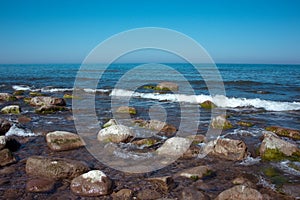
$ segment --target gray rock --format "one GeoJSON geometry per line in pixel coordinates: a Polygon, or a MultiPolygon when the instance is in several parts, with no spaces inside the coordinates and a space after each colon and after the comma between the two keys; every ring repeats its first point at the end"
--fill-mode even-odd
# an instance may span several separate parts
{"type": "Polygon", "coordinates": [[[184,188],[181,194],[182,199],[187,200],[204,200],[208,199],[203,193],[193,188],[184,188]]]}
{"type": "Polygon", "coordinates": [[[2,150],[6,145],[6,137],[4,136],[0,136],[0,150],[2,150]]]}
{"type": "Polygon", "coordinates": [[[137,198],[140,200],[152,200],[161,198],[161,194],[154,190],[148,189],[144,189],[146,190],[143,190],[139,192],[138,191],[137,198]]]}
{"type": "Polygon", "coordinates": [[[66,159],[60,158],[50,158],[39,156],[32,156],[27,159],[26,166],[26,173],[29,175],[37,177],[43,177],[57,180],[62,179],[71,179],[76,177],[84,173],[89,170],[89,168],[85,163],[73,160],[66,159]]]}
{"type": "Polygon", "coordinates": [[[193,168],[186,169],[178,173],[177,176],[181,176],[193,179],[200,179],[211,174],[212,170],[211,167],[204,165],[203,166],[191,167],[193,168]]]}
{"type": "Polygon", "coordinates": [[[16,99],[14,96],[8,93],[0,93],[0,101],[11,101],[16,99]]]}
{"type": "Polygon", "coordinates": [[[133,195],[133,191],[129,189],[123,189],[119,190],[120,191],[114,193],[111,195],[113,199],[114,200],[131,200],[133,195]]]}
{"type": "Polygon", "coordinates": [[[204,154],[208,154],[215,155],[215,156],[229,160],[242,160],[246,158],[248,154],[246,145],[243,141],[239,140],[236,140],[225,138],[221,139],[217,139],[208,143],[204,148],[203,152],[204,154]]]}
{"type": "Polygon", "coordinates": [[[212,119],[211,125],[210,126],[215,129],[220,129],[225,130],[233,128],[233,126],[226,118],[226,116],[225,116],[222,115],[218,116],[212,119]]]}
{"type": "Polygon", "coordinates": [[[188,149],[192,141],[192,140],[186,138],[178,137],[172,137],[174,138],[170,138],[167,140],[165,142],[161,147],[156,150],[156,151],[159,155],[174,156],[182,156],[188,149]]]}
{"type": "Polygon", "coordinates": [[[160,90],[165,90],[178,91],[179,87],[176,83],[170,82],[162,82],[160,83],[155,87],[160,90]]]}
{"type": "Polygon", "coordinates": [[[5,106],[5,107],[1,109],[1,112],[4,114],[20,114],[21,110],[19,106],[17,105],[12,105],[8,106],[5,106]]]}
{"type": "Polygon", "coordinates": [[[43,96],[35,96],[37,97],[33,97],[30,101],[30,105],[35,106],[65,106],[66,104],[65,100],[62,98],[51,97],[43,96]]]}
{"type": "Polygon", "coordinates": [[[231,188],[222,192],[217,196],[216,200],[226,200],[231,199],[248,200],[263,200],[263,198],[262,194],[258,191],[256,190],[243,185],[239,185],[231,188]]]}
{"type": "Polygon", "coordinates": [[[112,183],[112,182],[109,177],[99,170],[92,170],[73,179],[71,183],[70,187],[73,193],[77,194],[76,195],[93,197],[97,196],[106,195],[111,193],[112,183]]]}
{"type": "Polygon", "coordinates": [[[5,135],[6,132],[8,132],[12,125],[8,120],[0,118],[0,135],[5,135]]]}
{"type": "Polygon", "coordinates": [[[4,166],[11,164],[16,162],[16,159],[10,151],[9,149],[4,149],[0,151],[0,165],[1,167],[4,166]]]}
{"type": "Polygon", "coordinates": [[[49,148],[54,151],[61,151],[75,149],[81,147],[85,145],[84,143],[79,136],[79,135],[72,133],[64,131],[53,131],[55,132],[51,132],[46,135],[46,141],[49,148]]]}
{"type": "Polygon", "coordinates": [[[112,125],[117,125],[117,121],[115,119],[111,119],[103,125],[103,128],[106,128],[112,125]]]}
{"type": "Polygon", "coordinates": [[[283,185],[282,190],[284,193],[295,198],[295,199],[299,199],[300,197],[300,186],[299,182],[298,184],[292,183],[294,184],[287,184],[283,185]]]}
{"type": "Polygon", "coordinates": [[[170,176],[165,176],[163,177],[159,177],[147,178],[146,180],[153,183],[154,184],[162,191],[167,192],[174,188],[175,186],[175,184],[173,178],[170,176]]]}
{"type": "Polygon", "coordinates": [[[137,112],[135,108],[133,107],[126,106],[123,106],[119,107],[116,111],[116,113],[124,113],[131,114],[135,115],[137,112]]]}
{"type": "Polygon", "coordinates": [[[106,128],[100,130],[98,134],[97,138],[99,141],[108,142],[118,143],[123,142],[127,142],[130,138],[134,137],[134,134],[131,129],[123,125],[113,125],[106,128]]]}
{"type": "Polygon", "coordinates": [[[50,114],[54,113],[58,111],[63,111],[67,110],[67,108],[62,106],[49,105],[45,105],[40,107],[36,109],[35,108],[35,112],[39,114],[50,114]]]}

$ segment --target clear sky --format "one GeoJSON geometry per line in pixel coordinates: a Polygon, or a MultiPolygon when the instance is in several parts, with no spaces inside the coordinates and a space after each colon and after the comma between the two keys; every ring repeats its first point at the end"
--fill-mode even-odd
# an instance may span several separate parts
{"type": "Polygon", "coordinates": [[[112,35],[126,30],[141,27],[164,27],[179,31],[193,38],[205,48],[217,63],[300,63],[300,0],[283,0],[279,1],[273,0],[226,0],[222,1],[210,0],[118,0],[97,1],[55,0],[19,0],[0,0],[0,63],[80,63],[95,46],[112,35]]]}

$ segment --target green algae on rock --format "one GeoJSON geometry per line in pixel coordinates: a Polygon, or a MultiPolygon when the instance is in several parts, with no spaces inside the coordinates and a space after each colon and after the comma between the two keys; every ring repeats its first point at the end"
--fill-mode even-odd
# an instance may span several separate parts
{"type": "Polygon", "coordinates": [[[230,121],[227,120],[226,117],[227,116],[221,115],[218,116],[212,119],[211,125],[210,126],[215,129],[227,130],[233,128],[233,126],[230,121]]]}
{"type": "Polygon", "coordinates": [[[291,138],[295,140],[300,140],[300,131],[298,130],[291,129],[275,126],[271,126],[264,128],[268,131],[274,132],[276,135],[280,136],[287,137],[291,138]]]}
{"type": "Polygon", "coordinates": [[[236,123],[240,126],[246,127],[250,127],[254,126],[254,124],[250,122],[242,121],[240,121],[236,123]]]}
{"type": "Polygon", "coordinates": [[[203,101],[205,102],[200,103],[200,106],[205,109],[212,109],[217,107],[214,103],[208,100],[207,101],[203,101]]]}
{"type": "Polygon", "coordinates": [[[19,105],[11,105],[9,106],[5,106],[5,107],[1,109],[1,113],[6,114],[19,114],[21,113],[21,109],[20,109],[19,105]]]}

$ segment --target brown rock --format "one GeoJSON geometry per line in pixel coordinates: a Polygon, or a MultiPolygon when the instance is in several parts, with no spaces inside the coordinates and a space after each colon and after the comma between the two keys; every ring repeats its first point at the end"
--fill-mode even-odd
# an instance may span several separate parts
{"type": "Polygon", "coordinates": [[[72,133],[64,131],[53,131],[55,132],[51,132],[46,135],[46,141],[49,148],[54,151],[61,151],[75,149],[81,147],[85,145],[84,143],[79,136],[79,135],[72,133]]]}
{"type": "Polygon", "coordinates": [[[247,179],[243,177],[238,177],[236,178],[231,182],[235,185],[242,185],[250,187],[252,187],[255,185],[247,179]]]}
{"type": "Polygon", "coordinates": [[[219,139],[209,142],[204,148],[204,153],[206,154],[210,154],[229,160],[242,160],[246,158],[248,154],[246,145],[243,141],[239,140],[236,140],[225,138],[221,139],[219,139]]]}
{"type": "Polygon", "coordinates": [[[111,192],[112,182],[109,178],[109,177],[105,175],[102,171],[98,170],[92,170],[73,179],[71,183],[70,187],[73,193],[77,195],[84,196],[88,196],[92,197],[110,194],[111,192]]]}
{"type": "Polygon", "coordinates": [[[31,179],[33,180],[28,180],[26,184],[26,191],[31,192],[48,192],[54,189],[54,184],[56,183],[52,180],[46,179],[31,179]]]}
{"type": "Polygon", "coordinates": [[[0,135],[4,135],[7,131],[8,133],[8,131],[12,125],[8,120],[0,118],[0,135]]]}
{"type": "Polygon", "coordinates": [[[159,177],[147,178],[146,180],[151,182],[158,187],[155,188],[159,188],[162,191],[167,192],[171,190],[175,186],[173,178],[170,176],[166,176],[164,177],[159,177]]]}
{"type": "Polygon", "coordinates": [[[12,95],[8,93],[0,93],[0,101],[8,101],[15,100],[15,97],[12,95]]]}
{"type": "Polygon", "coordinates": [[[129,189],[122,189],[118,191],[119,192],[114,193],[111,195],[113,199],[114,200],[131,200],[133,195],[133,191],[129,189]]]}
{"type": "Polygon", "coordinates": [[[193,188],[184,188],[181,194],[182,199],[187,200],[204,200],[208,199],[203,193],[193,188]]]}
{"type": "Polygon", "coordinates": [[[296,199],[300,197],[300,186],[299,182],[298,184],[293,183],[295,184],[287,184],[283,185],[282,190],[284,193],[295,198],[296,199]]]}
{"type": "Polygon", "coordinates": [[[62,106],[49,105],[46,105],[42,106],[36,109],[35,112],[39,114],[51,114],[59,111],[63,111],[68,110],[67,108],[62,106]]]}
{"type": "Polygon", "coordinates": [[[16,160],[14,156],[12,154],[9,149],[4,149],[0,151],[0,165],[1,167],[4,166],[11,164],[16,162],[16,160]]]}
{"type": "Polygon", "coordinates": [[[243,185],[239,185],[231,188],[222,192],[217,196],[216,200],[226,200],[231,199],[248,200],[263,200],[262,194],[256,190],[243,185]]]}
{"type": "Polygon", "coordinates": [[[84,163],[78,161],[60,158],[50,158],[39,156],[32,156],[27,159],[26,166],[26,174],[38,177],[42,177],[59,180],[60,179],[71,179],[76,177],[84,173],[89,170],[89,167],[84,163]]]}
{"type": "Polygon", "coordinates": [[[41,96],[35,96],[37,97],[33,97],[30,101],[30,105],[35,106],[65,106],[66,104],[65,100],[62,98],[51,97],[41,96]]]}
{"type": "Polygon", "coordinates": [[[163,82],[159,83],[156,87],[158,90],[165,90],[178,91],[179,87],[176,83],[170,82],[163,82]]]}
{"type": "Polygon", "coordinates": [[[31,118],[26,116],[20,116],[19,118],[18,116],[18,122],[20,123],[24,123],[22,124],[26,123],[29,123],[31,120],[31,118]]]}
{"type": "Polygon", "coordinates": [[[152,146],[157,143],[157,140],[156,139],[148,138],[143,138],[145,139],[136,140],[131,143],[139,146],[145,146],[149,147],[152,146]]]}
{"type": "Polygon", "coordinates": [[[300,140],[300,131],[298,130],[291,129],[275,126],[271,126],[266,128],[267,131],[271,131],[275,133],[276,135],[280,136],[287,137],[291,138],[295,140],[300,140]]]}
{"type": "Polygon", "coordinates": [[[144,189],[146,190],[143,190],[139,192],[138,191],[137,198],[140,200],[152,200],[161,198],[161,194],[154,190],[148,189],[144,189]]]}

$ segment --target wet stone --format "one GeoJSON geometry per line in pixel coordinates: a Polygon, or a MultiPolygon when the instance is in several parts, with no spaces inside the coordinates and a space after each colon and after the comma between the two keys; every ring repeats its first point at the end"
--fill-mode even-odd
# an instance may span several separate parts
{"type": "Polygon", "coordinates": [[[79,136],[79,135],[69,132],[63,131],[53,131],[55,132],[51,132],[46,135],[46,141],[49,148],[54,151],[59,151],[70,150],[82,147],[85,145],[84,143],[79,136]]]}
{"type": "Polygon", "coordinates": [[[133,191],[129,189],[122,189],[117,192],[115,192],[111,195],[113,200],[131,200],[133,195],[133,191]]]}
{"type": "Polygon", "coordinates": [[[206,196],[201,192],[193,188],[184,188],[181,194],[181,198],[185,200],[207,200],[206,196]]]}
{"type": "Polygon", "coordinates": [[[0,150],[2,150],[6,145],[6,137],[4,136],[0,136],[0,150]]]}
{"type": "Polygon", "coordinates": [[[8,132],[12,125],[8,120],[0,118],[0,135],[5,135],[6,132],[8,132]]]}
{"type": "Polygon", "coordinates": [[[11,164],[16,162],[16,159],[10,151],[9,149],[4,149],[0,151],[0,165],[1,167],[4,166],[11,164]]]}
{"type": "Polygon", "coordinates": [[[146,190],[139,191],[137,195],[137,198],[140,200],[151,200],[158,199],[162,197],[161,194],[154,190],[148,189],[144,189],[146,190]]]}
{"type": "Polygon", "coordinates": [[[170,191],[171,189],[175,187],[175,184],[173,178],[170,176],[166,176],[164,177],[159,177],[147,178],[146,180],[157,186],[161,191],[166,192],[170,191]]]}
{"type": "Polygon", "coordinates": [[[235,186],[222,192],[217,196],[216,200],[224,200],[231,199],[248,200],[263,200],[263,197],[261,193],[256,190],[243,185],[237,185],[239,186],[235,186]]]}
{"type": "Polygon", "coordinates": [[[31,192],[48,192],[54,189],[55,181],[47,179],[30,179],[32,180],[28,180],[26,184],[26,191],[31,192]]]}

